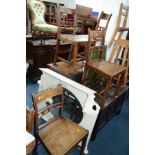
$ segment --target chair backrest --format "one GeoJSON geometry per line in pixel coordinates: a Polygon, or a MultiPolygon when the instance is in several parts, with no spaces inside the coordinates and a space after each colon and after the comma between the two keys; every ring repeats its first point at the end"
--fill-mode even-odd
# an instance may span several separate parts
{"type": "Polygon", "coordinates": [[[92,14],[93,8],[77,4],[76,3],[75,16],[74,25],[76,26],[73,26],[79,29],[80,27],[80,29],[79,33],[82,34],[84,34],[84,30],[85,32],[84,27],[85,23],[89,22],[90,23],[89,19],[93,18],[92,17],[92,14]]]}
{"type": "Polygon", "coordinates": [[[109,44],[109,46],[110,48],[113,42],[114,41],[118,39],[121,39],[121,37],[124,31],[126,31],[125,27],[126,29],[126,26],[128,17],[129,7],[124,5],[125,4],[121,3],[119,13],[116,27],[113,35],[111,40],[109,44]],[[119,33],[117,36],[118,31],[119,33]]]}
{"type": "Polygon", "coordinates": [[[92,14],[93,8],[87,7],[82,5],[76,4],[76,13],[77,17],[89,18],[92,14]]]}
{"type": "Polygon", "coordinates": [[[108,14],[103,11],[101,12],[96,25],[95,30],[101,30],[99,31],[103,30],[106,31],[111,18],[112,14],[108,14]]]}
{"type": "Polygon", "coordinates": [[[63,116],[64,99],[63,94],[63,87],[59,86],[58,87],[52,88],[47,89],[37,93],[38,94],[33,94],[32,96],[34,107],[36,113],[35,122],[35,129],[38,130],[41,128],[42,128],[50,123],[54,120],[61,116],[62,118],[63,116]],[[50,119],[46,121],[48,122],[41,122],[41,118],[47,114],[48,112],[52,113],[53,117],[53,119],[50,119]],[[39,108],[39,104],[41,104],[44,103],[47,105],[42,108],[39,108]],[[50,100],[54,101],[51,104],[50,100]],[[55,116],[56,114],[57,116],[57,117],[55,116]]]}
{"type": "Polygon", "coordinates": [[[105,32],[104,39],[103,39],[105,43],[105,39],[108,26],[111,18],[112,14],[107,14],[103,11],[102,11],[98,19],[95,30],[98,31],[96,30],[103,31],[105,32]]]}
{"type": "Polygon", "coordinates": [[[27,105],[26,108],[26,130],[31,133],[32,133],[33,126],[34,122],[35,111],[34,110],[30,110],[30,109],[27,105]]]}
{"type": "Polygon", "coordinates": [[[46,23],[44,18],[46,9],[46,7],[44,3],[40,1],[36,0],[31,0],[29,3],[30,10],[32,23],[33,25],[38,24],[42,24],[46,23]]]}
{"type": "Polygon", "coordinates": [[[126,67],[126,69],[124,77],[123,85],[125,86],[128,82],[129,78],[128,80],[129,66],[129,41],[127,40],[122,39],[118,39],[115,43],[114,47],[110,56],[109,61],[120,65],[126,67]]]}
{"type": "Polygon", "coordinates": [[[93,31],[89,29],[88,30],[88,49],[87,56],[86,61],[87,59],[86,63],[92,60],[93,57],[94,59],[94,53],[97,53],[95,57],[97,58],[95,59],[102,59],[103,57],[103,55],[106,49],[106,46],[104,44],[104,40],[105,32],[103,31],[93,31]]]}
{"type": "MultiPolygon", "coordinates": [[[[117,23],[117,27],[118,25],[120,29],[120,27],[125,28],[126,26],[128,17],[129,7],[124,5],[122,2],[121,4],[119,12],[119,15],[117,23]]],[[[123,32],[124,31],[120,32],[119,37],[118,35],[118,39],[121,39],[121,36],[123,32]]]]}
{"type": "Polygon", "coordinates": [[[118,40],[117,40],[115,44],[113,49],[112,50],[109,60],[111,62],[113,62],[120,65],[124,66],[128,66],[128,56],[129,46],[129,42],[128,40],[120,39],[118,40]]]}
{"type": "Polygon", "coordinates": [[[71,34],[75,32],[76,30],[74,23],[75,15],[75,9],[72,9],[66,8],[63,6],[58,5],[59,9],[58,7],[58,11],[60,11],[59,16],[60,23],[59,23],[61,27],[61,33],[69,33],[71,34]]]}

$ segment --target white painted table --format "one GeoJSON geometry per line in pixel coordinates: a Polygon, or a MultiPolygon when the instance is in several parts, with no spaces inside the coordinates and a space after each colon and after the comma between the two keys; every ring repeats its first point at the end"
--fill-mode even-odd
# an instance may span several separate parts
{"type": "Polygon", "coordinates": [[[33,149],[35,145],[35,137],[33,135],[26,131],[26,154],[29,154],[33,149]]]}

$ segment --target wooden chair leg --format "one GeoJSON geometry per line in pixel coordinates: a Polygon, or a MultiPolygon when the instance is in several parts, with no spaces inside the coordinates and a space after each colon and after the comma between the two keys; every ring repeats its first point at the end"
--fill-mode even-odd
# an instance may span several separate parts
{"type": "Polygon", "coordinates": [[[125,73],[126,72],[122,73],[120,78],[117,80],[119,80],[117,85],[115,95],[116,97],[119,96],[120,90],[122,85],[123,87],[124,85],[123,86],[124,82],[123,84],[124,80],[124,77],[125,73]]]}
{"type": "Polygon", "coordinates": [[[71,44],[70,52],[68,56],[68,61],[71,61],[71,59],[73,56],[73,45],[71,44]]]}
{"type": "Polygon", "coordinates": [[[56,48],[54,56],[54,61],[53,62],[55,66],[57,60],[59,49],[60,51],[60,40],[58,39],[56,44],[56,48]]]}
{"type": "Polygon", "coordinates": [[[88,75],[88,68],[86,66],[82,75],[81,84],[83,84],[83,86],[88,75]]]}
{"type": "Polygon", "coordinates": [[[106,83],[105,91],[103,96],[100,101],[100,106],[103,107],[108,96],[110,88],[112,81],[111,77],[106,83]]]}

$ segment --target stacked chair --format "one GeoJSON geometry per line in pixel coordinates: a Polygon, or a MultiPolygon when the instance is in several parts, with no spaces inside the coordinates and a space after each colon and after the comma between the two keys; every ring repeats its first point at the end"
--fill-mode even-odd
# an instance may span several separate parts
{"type": "Polygon", "coordinates": [[[86,85],[90,83],[94,83],[95,81],[92,82],[90,82],[92,77],[90,78],[88,72],[91,71],[95,72],[98,75],[95,77],[100,77],[96,81],[96,82],[100,83],[102,88],[100,92],[96,93],[100,96],[100,104],[103,108],[106,101],[109,96],[110,89],[114,87],[115,91],[112,96],[116,98],[119,94],[120,90],[125,84],[127,80],[128,64],[128,56],[129,44],[127,40],[123,40],[121,39],[117,40],[111,54],[110,58],[107,62],[102,58],[103,52],[106,48],[106,46],[102,44],[100,45],[96,45],[98,38],[102,38],[102,37],[104,33],[103,31],[93,31],[89,30],[89,45],[86,62],[85,70],[82,77],[82,83],[86,85]],[[99,58],[93,59],[92,58],[94,52],[99,52],[98,57],[99,58]],[[121,59],[120,56],[123,51],[123,55],[121,59]]]}

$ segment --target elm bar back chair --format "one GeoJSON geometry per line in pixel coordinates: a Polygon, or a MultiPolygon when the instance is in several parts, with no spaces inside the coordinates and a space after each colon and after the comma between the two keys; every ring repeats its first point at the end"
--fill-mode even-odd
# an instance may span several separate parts
{"type": "Polygon", "coordinates": [[[32,95],[34,106],[36,113],[35,122],[35,126],[36,144],[35,151],[37,151],[37,146],[38,140],[40,140],[50,154],[55,155],[62,155],[69,154],[69,153],[73,148],[77,147],[80,142],[82,142],[81,146],[79,146],[81,150],[80,153],[81,155],[83,154],[87,139],[88,133],[88,131],[79,125],[75,123],[71,120],[65,118],[64,115],[64,100],[63,91],[64,93],[63,87],[59,86],[58,87],[52,88],[47,89],[32,95]],[[53,118],[49,119],[45,122],[41,122],[41,118],[50,112],[53,116],[53,118]],[[38,104],[44,102],[45,102],[47,106],[43,108],[38,109],[38,104]],[[52,98],[53,102],[49,104],[49,100],[52,98]]]}

